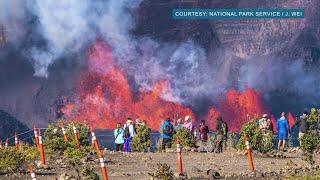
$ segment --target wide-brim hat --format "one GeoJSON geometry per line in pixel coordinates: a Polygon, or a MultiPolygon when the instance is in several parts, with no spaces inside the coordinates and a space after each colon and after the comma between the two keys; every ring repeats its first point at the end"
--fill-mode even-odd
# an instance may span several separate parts
{"type": "Polygon", "coordinates": [[[129,119],[125,122],[128,123],[132,123],[133,121],[129,119]]]}

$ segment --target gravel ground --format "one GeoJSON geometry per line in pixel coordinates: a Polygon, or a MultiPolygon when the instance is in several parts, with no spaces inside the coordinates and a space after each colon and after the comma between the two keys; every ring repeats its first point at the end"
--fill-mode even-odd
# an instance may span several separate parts
{"type": "MultiPolygon", "coordinates": [[[[308,171],[308,166],[305,162],[301,160],[300,153],[284,153],[284,158],[278,158],[270,157],[254,154],[253,156],[255,168],[258,173],[255,175],[250,174],[246,155],[233,151],[229,151],[221,154],[209,153],[187,152],[183,154],[183,163],[184,169],[189,178],[197,179],[202,179],[208,170],[212,169],[220,173],[221,176],[231,179],[242,179],[250,177],[254,177],[259,180],[263,177],[266,179],[278,179],[294,175],[295,177],[307,174],[314,174],[317,170],[308,171]],[[269,175],[260,175],[263,173],[269,173],[269,175]],[[287,169],[293,169],[293,173],[290,171],[287,169]],[[230,175],[232,174],[236,175],[236,177],[230,175]]],[[[159,162],[168,164],[173,172],[177,173],[178,169],[177,154],[173,152],[163,153],[134,153],[128,154],[108,152],[107,151],[106,156],[109,180],[115,180],[130,179],[137,180],[150,179],[149,173],[154,172],[159,162]]],[[[45,170],[41,169],[36,170],[37,179],[55,179],[66,175],[73,176],[77,176],[76,168],[68,167],[67,168],[62,159],[48,160],[49,169],[45,170]]],[[[0,176],[0,179],[31,179],[27,172],[22,172],[18,173],[5,175],[0,176]]],[[[80,166],[88,166],[93,167],[95,171],[101,176],[99,165],[98,161],[92,161],[88,160],[80,166]]],[[[315,156],[316,166],[320,161],[320,155],[316,154],[315,156]]],[[[91,157],[95,159],[95,155],[91,157]]]]}

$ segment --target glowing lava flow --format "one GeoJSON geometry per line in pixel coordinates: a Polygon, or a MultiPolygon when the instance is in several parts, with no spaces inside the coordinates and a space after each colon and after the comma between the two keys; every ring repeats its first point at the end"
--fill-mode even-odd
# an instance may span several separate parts
{"type": "MultiPolygon", "coordinates": [[[[163,120],[167,117],[176,118],[188,115],[195,117],[191,109],[177,103],[166,101],[164,97],[173,97],[169,81],[165,80],[154,83],[152,90],[146,90],[142,89],[137,93],[133,94],[126,75],[124,71],[116,67],[114,58],[108,46],[102,41],[97,41],[93,47],[89,49],[88,69],[81,78],[79,86],[79,91],[76,100],[73,104],[67,104],[63,110],[65,118],[71,121],[85,122],[96,128],[114,128],[117,122],[124,122],[127,117],[144,119],[150,128],[154,130],[158,130],[163,120]]],[[[252,117],[256,115],[261,115],[269,112],[263,103],[261,95],[253,89],[249,88],[242,92],[238,92],[234,90],[228,91],[224,100],[220,102],[219,109],[213,108],[208,112],[207,118],[210,129],[215,129],[216,118],[221,115],[228,122],[230,131],[239,131],[241,127],[247,120],[247,113],[252,117]]]]}
{"type": "Polygon", "coordinates": [[[247,114],[251,117],[258,116],[260,117],[263,113],[268,113],[267,109],[263,103],[263,100],[261,96],[258,92],[251,88],[247,88],[244,92],[240,92],[233,90],[229,90],[226,95],[226,98],[220,102],[219,108],[219,112],[216,108],[212,108],[209,112],[208,118],[209,120],[209,126],[214,129],[216,122],[216,118],[221,115],[228,124],[230,131],[237,132],[241,129],[242,125],[248,121],[247,114]]]}
{"type": "Polygon", "coordinates": [[[167,81],[162,81],[155,84],[152,91],[147,91],[141,90],[136,96],[138,100],[134,100],[131,89],[124,71],[116,67],[111,51],[105,43],[99,40],[89,51],[88,71],[82,78],[80,84],[79,92],[77,100],[74,104],[68,104],[65,108],[64,112],[67,119],[75,121],[84,122],[95,128],[114,128],[117,122],[124,122],[127,117],[138,118],[145,120],[148,125],[154,130],[158,130],[163,120],[167,117],[182,117],[189,115],[194,116],[191,110],[179,104],[163,100],[161,97],[165,92],[167,94],[171,92],[170,86],[167,81]]]}

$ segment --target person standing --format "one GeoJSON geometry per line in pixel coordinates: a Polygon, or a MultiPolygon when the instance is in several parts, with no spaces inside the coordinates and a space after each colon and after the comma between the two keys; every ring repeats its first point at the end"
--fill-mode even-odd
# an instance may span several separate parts
{"type": "Polygon", "coordinates": [[[134,138],[135,134],[135,130],[132,119],[130,118],[128,118],[125,125],[124,126],[124,151],[127,152],[131,152],[131,147],[132,139],[134,138]]]}
{"type": "Polygon", "coordinates": [[[306,111],[299,117],[297,117],[297,119],[293,127],[297,125],[299,125],[299,136],[298,134],[299,141],[300,147],[301,145],[301,140],[302,138],[308,130],[308,126],[307,122],[306,118],[307,120],[308,112],[306,111]]]}
{"type": "Polygon", "coordinates": [[[183,127],[182,120],[180,117],[176,122],[175,128],[174,126],[175,131],[181,130],[183,127]]]}
{"type": "Polygon", "coordinates": [[[121,152],[123,148],[124,140],[124,131],[121,127],[121,123],[118,123],[116,129],[114,131],[115,142],[116,150],[117,152],[121,152]]]}
{"type": "Polygon", "coordinates": [[[281,116],[277,121],[278,137],[279,138],[278,145],[278,151],[280,151],[280,148],[282,144],[282,150],[284,150],[286,143],[287,138],[288,140],[288,136],[290,132],[290,128],[289,123],[285,116],[285,112],[283,112],[282,111],[281,116]]]}
{"type": "Polygon", "coordinates": [[[217,152],[221,152],[225,150],[226,150],[227,138],[228,130],[228,126],[226,122],[222,120],[222,118],[221,116],[217,118],[216,133],[215,144],[214,146],[215,150],[213,151],[217,152]]]}
{"type": "Polygon", "coordinates": [[[193,124],[190,116],[186,116],[185,119],[185,123],[184,121],[183,127],[189,130],[191,134],[192,132],[193,134],[193,124]]]}
{"type": "Polygon", "coordinates": [[[162,141],[162,143],[161,148],[163,152],[166,148],[171,148],[173,135],[174,133],[174,127],[172,123],[171,122],[170,118],[166,118],[166,119],[163,123],[160,130],[162,141]]]}
{"type": "Polygon", "coordinates": [[[205,120],[201,120],[200,127],[199,125],[200,140],[203,142],[207,142],[208,138],[209,129],[207,125],[205,125],[205,120]]]}

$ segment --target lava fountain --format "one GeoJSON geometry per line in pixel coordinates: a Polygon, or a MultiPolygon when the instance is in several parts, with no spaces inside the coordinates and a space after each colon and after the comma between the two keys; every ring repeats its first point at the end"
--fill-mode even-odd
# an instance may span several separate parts
{"type": "Polygon", "coordinates": [[[94,128],[114,128],[117,122],[124,122],[127,117],[135,118],[139,118],[145,121],[152,130],[159,130],[162,121],[167,117],[183,117],[187,115],[194,117],[192,110],[177,103],[167,101],[162,98],[162,96],[170,94],[172,92],[168,81],[164,80],[155,83],[151,91],[143,89],[139,90],[138,94],[133,94],[126,75],[124,71],[116,67],[115,59],[108,45],[102,41],[97,41],[90,49],[88,53],[88,68],[81,78],[77,97],[75,102],[66,105],[63,111],[66,118],[71,121],[83,122],[87,123],[94,128]]]}

